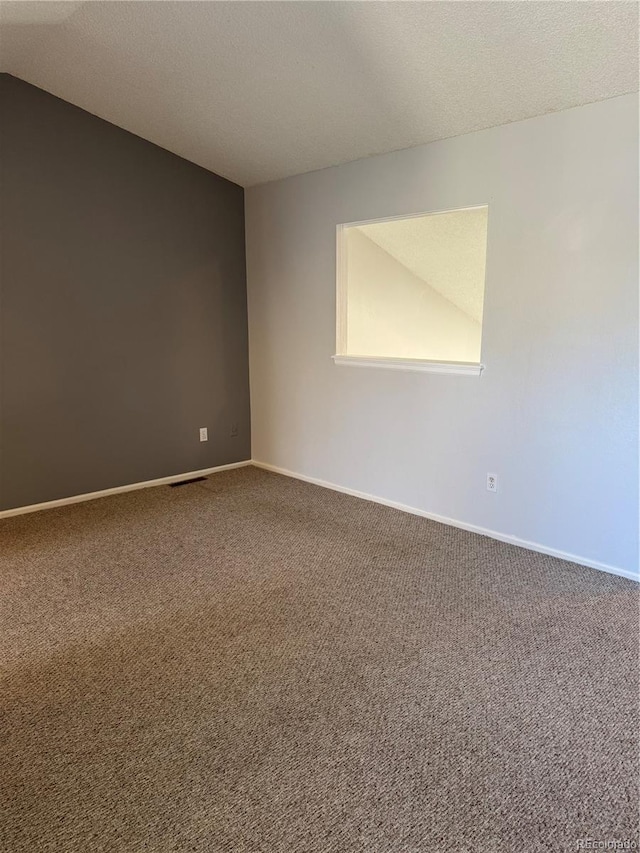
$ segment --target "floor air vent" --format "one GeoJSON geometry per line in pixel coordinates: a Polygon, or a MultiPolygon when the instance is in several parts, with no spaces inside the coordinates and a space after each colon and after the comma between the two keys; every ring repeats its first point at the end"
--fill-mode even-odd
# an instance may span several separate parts
{"type": "Polygon", "coordinates": [[[193,478],[168,484],[172,488],[173,488],[182,486],[203,481],[205,481],[207,478],[203,476],[193,478]]]}

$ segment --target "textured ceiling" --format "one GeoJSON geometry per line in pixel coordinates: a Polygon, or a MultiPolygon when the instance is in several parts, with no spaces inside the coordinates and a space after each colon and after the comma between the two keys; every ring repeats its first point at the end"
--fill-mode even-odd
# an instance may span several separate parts
{"type": "Polygon", "coordinates": [[[357,226],[358,230],[477,322],[482,322],[484,294],[488,207],[476,208],[357,226]]]}
{"type": "Polygon", "coordinates": [[[634,2],[344,2],[103,2],[66,3],[5,0],[0,5],[0,69],[34,84],[205,167],[246,186],[635,91],[638,83],[637,40],[638,5],[634,2]]]}

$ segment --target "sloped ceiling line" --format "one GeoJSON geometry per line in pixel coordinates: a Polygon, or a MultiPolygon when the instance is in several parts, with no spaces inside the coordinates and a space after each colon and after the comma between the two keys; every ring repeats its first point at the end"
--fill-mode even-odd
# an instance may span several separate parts
{"type": "Polygon", "coordinates": [[[580,3],[396,2],[189,2],[185,0],[158,2],[41,2],[2,0],[0,7],[0,69],[44,89],[84,109],[242,185],[248,186],[633,92],[638,89],[638,3],[585,1],[580,3]]]}

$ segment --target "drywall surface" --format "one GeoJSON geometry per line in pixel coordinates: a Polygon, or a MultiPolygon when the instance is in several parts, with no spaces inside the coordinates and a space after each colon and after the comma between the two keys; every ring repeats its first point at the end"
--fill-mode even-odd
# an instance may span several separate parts
{"type": "Polygon", "coordinates": [[[347,259],[347,354],[402,358],[476,362],[480,362],[481,340],[481,325],[405,267],[357,228],[351,228],[344,231],[347,259]]]}
{"type": "Polygon", "coordinates": [[[77,2],[1,2],[0,7],[0,69],[31,82],[114,123],[246,186],[386,151],[391,151],[638,90],[638,6],[632,2],[77,2]]]}
{"type": "Polygon", "coordinates": [[[247,340],[243,189],[13,77],[0,74],[1,145],[1,327],[0,480],[2,510],[240,461],[251,456],[247,340]],[[209,442],[199,442],[199,427],[208,427],[209,442]],[[231,437],[231,423],[238,423],[238,437],[231,437]]]}
{"type": "Polygon", "coordinates": [[[441,212],[434,214],[366,223],[355,226],[362,233],[451,302],[479,323],[482,319],[485,276],[488,208],[484,206],[475,208],[441,212]]]}
{"type": "Polygon", "coordinates": [[[638,115],[635,95],[607,101],[248,189],[246,207],[253,455],[256,460],[628,571],[638,570],[638,115]],[[486,368],[482,376],[439,375],[336,366],[331,359],[335,344],[335,224],[489,203],[489,216],[482,358],[486,368]],[[498,493],[485,491],[486,472],[498,474],[498,493]]]}

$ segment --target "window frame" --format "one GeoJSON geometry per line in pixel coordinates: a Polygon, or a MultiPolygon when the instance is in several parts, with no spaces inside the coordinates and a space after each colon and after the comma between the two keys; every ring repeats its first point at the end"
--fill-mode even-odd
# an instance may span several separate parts
{"type": "MultiPolygon", "coordinates": [[[[344,233],[345,229],[365,225],[424,217],[483,208],[487,208],[487,244],[489,227],[489,202],[479,204],[371,219],[336,224],[336,327],[335,350],[332,359],[335,365],[390,369],[407,371],[480,376],[486,368],[484,362],[463,362],[369,356],[350,355],[347,351],[347,321],[348,299],[347,262],[344,233]]],[[[485,288],[486,286],[486,265],[485,267],[485,288]]]]}

